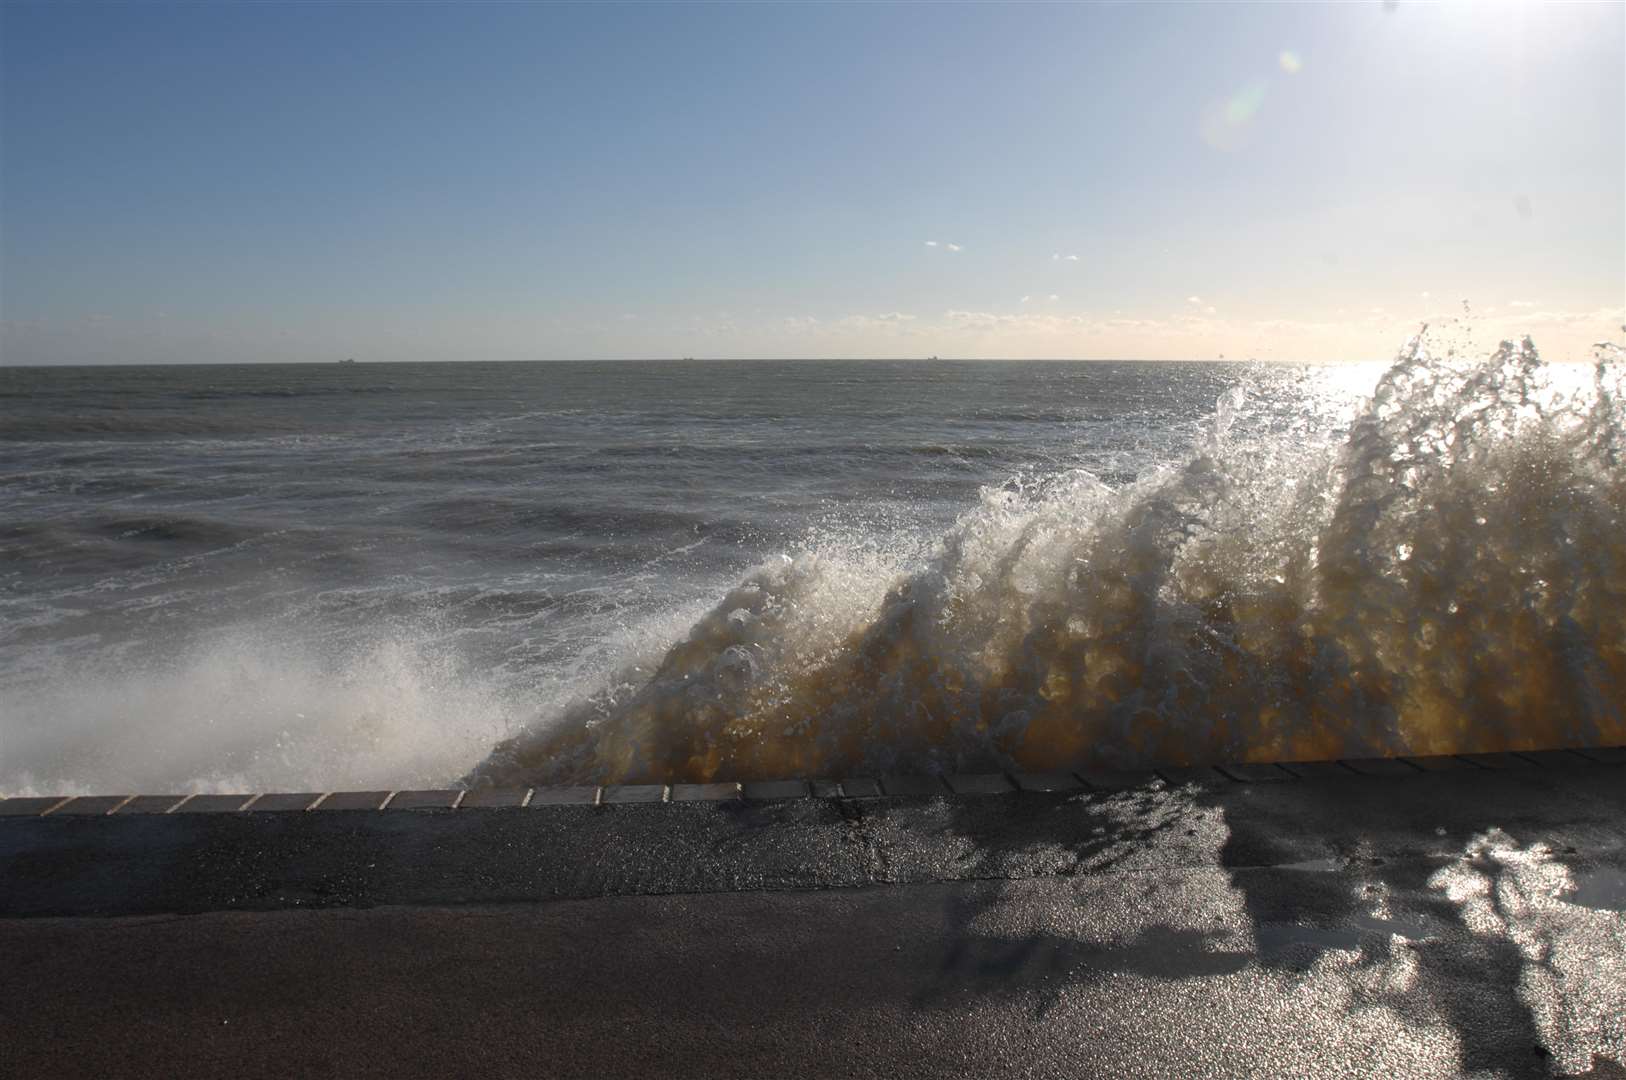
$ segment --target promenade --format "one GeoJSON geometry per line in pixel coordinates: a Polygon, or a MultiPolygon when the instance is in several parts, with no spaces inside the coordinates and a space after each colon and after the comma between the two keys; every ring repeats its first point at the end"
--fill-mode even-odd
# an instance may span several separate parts
{"type": "Polygon", "coordinates": [[[1034,776],[480,793],[349,793],[196,798],[0,801],[0,1076],[776,1077],[853,1076],[1623,1075],[1626,1039],[1626,754],[1589,751],[1477,758],[1034,776]]]}

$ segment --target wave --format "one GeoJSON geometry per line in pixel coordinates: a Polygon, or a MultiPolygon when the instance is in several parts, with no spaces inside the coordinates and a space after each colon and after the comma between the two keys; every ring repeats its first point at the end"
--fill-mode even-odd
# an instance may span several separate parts
{"type": "Polygon", "coordinates": [[[43,411],[0,418],[0,441],[41,444],[141,437],[165,438],[216,437],[236,439],[281,434],[296,434],[304,428],[297,418],[219,414],[211,415],[194,412],[161,412],[145,413],[110,408],[105,411],[56,412],[43,411]]]}
{"type": "Polygon", "coordinates": [[[594,693],[498,745],[466,778],[471,784],[737,779],[883,772],[1318,759],[1362,755],[1453,753],[1626,742],[1626,420],[1619,349],[1608,347],[1593,368],[1544,365],[1528,338],[1477,362],[1432,354],[1419,334],[1347,422],[1312,430],[1306,423],[1250,424],[1246,438],[1230,434],[1251,406],[1241,386],[1226,391],[1206,432],[1181,462],[1117,487],[1082,469],[986,491],[921,564],[906,571],[873,548],[831,540],[752,572],[651,667],[630,666],[594,693]]]}

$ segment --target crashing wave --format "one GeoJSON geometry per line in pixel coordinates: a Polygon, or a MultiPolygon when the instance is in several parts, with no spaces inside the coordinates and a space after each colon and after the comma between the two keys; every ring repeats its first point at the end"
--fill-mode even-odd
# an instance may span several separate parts
{"type": "Polygon", "coordinates": [[[1420,334],[1390,368],[1344,430],[1231,438],[1232,422],[1246,403],[1240,387],[1223,396],[1211,427],[1182,463],[1119,488],[1078,470],[1026,487],[991,490],[941,540],[925,566],[902,576],[817,548],[751,573],[650,670],[630,669],[606,688],[494,749],[469,782],[635,782],[1228,761],[1303,760],[1345,756],[1479,752],[1626,742],[1626,472],[1620,459],[1626,417],[1619,349],[1606,347],[1592,369],[1543,365],[1528,338],[1479,362],[1431,355],[1420,334]]]}

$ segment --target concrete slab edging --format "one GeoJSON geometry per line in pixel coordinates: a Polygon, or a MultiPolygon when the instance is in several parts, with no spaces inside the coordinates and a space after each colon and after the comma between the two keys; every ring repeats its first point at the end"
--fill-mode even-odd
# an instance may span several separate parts
{"type": "Polygon", "coordinates": [[[1340,761],[1224,764],[1213,766],[1172,766],[1132,771],[1095,769],[926,776],[890,775],[832,779],[658,784],[577,785],[553,787],[237,794],[214,793],[17,796],[0,799],[0,818],[124,816],[147,814],[426,813],[470,813],[580,805],[597,806],[735,801],[762,802],[795,799],[847,799],[977,797],[1038,792],[1116,792],[1154,785],[1231,785],[1391,778],[1410,779],[1442,771],[1566,770],[1626,766],[1626,746],[1500,753],[1354,759],[1340,761]]]}

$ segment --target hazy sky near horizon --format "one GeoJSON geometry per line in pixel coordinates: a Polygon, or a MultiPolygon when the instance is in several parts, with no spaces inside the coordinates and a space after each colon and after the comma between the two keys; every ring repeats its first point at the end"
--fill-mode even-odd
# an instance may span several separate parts
{"type": "Polygon", "coordinates": [[[1452,3],[1075,5],[1,4],[0,12],[0,356],[5,363],[862,356],[1375,359],[1390,355],[1420,322],[1472,314],[1475,343],[1528,332],[1550,358],[1583,359],[1626,320],[1626,6],[1485,1],[1452,3]]]}

